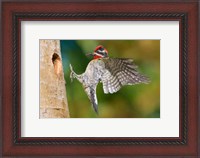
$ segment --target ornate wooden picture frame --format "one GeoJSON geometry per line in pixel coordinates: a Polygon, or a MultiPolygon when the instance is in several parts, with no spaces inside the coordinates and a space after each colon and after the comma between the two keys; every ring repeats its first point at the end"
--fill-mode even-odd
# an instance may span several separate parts
{"type": "Polygon", "coordinates": [[[200,156],[199,143],[199,113],[198,96],[198,36],[198,18],[199,2],[158,2],[154,3],[142,2],[124,2],[120,1],[115,3],[110,1],[102,2],[42,2],[2,2],[2,61],[3,65],[2,74],[2,137],[3,156],[137,156],[175,156],[179,157],[186,156],[192,156],[196,157],[200,156]],[[112,21],[116,20],[123,21],[179,21],[179,62],[179,105],[179,132],[179,137],[158,137],[154,138],[148,137],[69,137],[21,137],[21,83],[21,47],[21,21],[83,21],[85,20],[94,21],[112,21]]]}

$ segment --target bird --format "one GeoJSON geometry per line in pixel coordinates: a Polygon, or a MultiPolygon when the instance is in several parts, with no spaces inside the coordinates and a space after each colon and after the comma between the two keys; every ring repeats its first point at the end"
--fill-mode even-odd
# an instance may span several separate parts
{"type": "Polygon", "coordinates": [[[142,83],[147,84],[150,82],[150,79],[146,76],[142,74],[137,71],[137,67],[131,58],[112,58],[108,56],[108,50],[101,45],[98,45],[92,53],[88,54],[87,55],[87,56],[92,55],[93,59],[89,62],[84,73],[80,74],[76,74],[71,64],[69,65],[71,70],[70,77],[72,82],[75,77],[80,83],[81,83],[90,101],[93,108],[97,115],[98,115],[98,102],[97,97],[96,90],[98,83],[102,83],[103,85],[103,90],[105,94],[109,94],[108,93],[112,94],[118,92],[123,86],[128,85],[133,85],[142,83]]]}

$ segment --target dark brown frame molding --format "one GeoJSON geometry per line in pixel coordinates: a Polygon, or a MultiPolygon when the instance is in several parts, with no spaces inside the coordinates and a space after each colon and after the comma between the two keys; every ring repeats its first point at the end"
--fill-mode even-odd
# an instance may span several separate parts
{"type": "Polygon", "coordinates": [[[176,2],[158,2],[154,3],[142,2],[107,2],[67,2],[63,3],[55,2],[2,2],[2,56],[3,61],[2,78],[2,143],[4,156],[101,156],[175,156],[179,157],[184,156],[191,156],[196,157],[200,156],[199,130],[198,101],[198,13],[199,5],[198,1],[176,2]],[[180,43],[179,48],[180,72],[179,76],[180,84],[179,94],[180,106],[179,104],[180,113],[179,120],[180,136],[177,138],[170,137],[166,138],[127,138],[123,137],[117,138],[38,138],[21,138],[21,94],[21,42],[21,21],[25,20],[33,21],[36,20],[42,21],[69,20],[90,20],[94,21],[103,20],[130,20],[128,21],[137,20],[170,21],[175,20],[180,22],[180,43]]]}

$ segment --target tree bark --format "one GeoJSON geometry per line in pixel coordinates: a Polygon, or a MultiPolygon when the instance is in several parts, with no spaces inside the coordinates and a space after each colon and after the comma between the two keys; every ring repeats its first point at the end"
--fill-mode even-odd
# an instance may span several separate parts
{"type": "Polygon", "coordinates": [[[67,100],[65,84],[64,73],[63,74],[62,60],[60,50],[60,41],[58,40],[40,40],[40,118],[67,118],[69,117],[69,113],[67,100]]]}

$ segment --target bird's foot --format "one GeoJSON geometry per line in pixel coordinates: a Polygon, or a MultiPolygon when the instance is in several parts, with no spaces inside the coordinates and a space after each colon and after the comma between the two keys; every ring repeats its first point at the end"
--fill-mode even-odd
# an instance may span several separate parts
{"type": "Polygon", "coordinates": [[[73,82],[73,78],[74,78],[73,72],[71,72],[70,75],[71,82],[73,82]]]}
{"type": "Polygon", "coordinates": [[[75,71],[74,73],[71,63],[70,65],[70,69],[71,71],[70,76],[71,82],[73,82],[73,78],[75,78],[75,71]]]}

